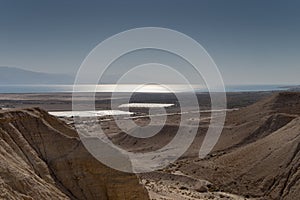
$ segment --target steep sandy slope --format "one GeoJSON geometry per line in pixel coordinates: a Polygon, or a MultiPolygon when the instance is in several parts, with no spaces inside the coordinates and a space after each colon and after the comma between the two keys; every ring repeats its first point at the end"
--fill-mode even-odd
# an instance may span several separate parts
{"type": "Polygon", "coordinates": [[[226,117],[226,123],[219,141],[215,148],[215,151],[226,150],[244,145],[260,139],[277,130],[286,125],[296,117],[300,116],[300,93],[292,92],[281,92],[273,95],[254,104],[233,112],[229,112],[226,117]]]}
{"type": "Polygon", "coordinates": [[[39,109],[24,109],[26,110],[0,111],[0,198],[3,199],[121,199],[149,199],[146,190],[140,185],[136,176],[116,171],[105,166],[91,156],[85,149],[77,137],[76,132],[54,117],[39,109]]]}
{"type": "Polygon", "coordinates": [[[252,197],[261,197],[264,199],[284,199],[289,200],[300,199],[300,105],[300,93],[279,93],[267,99],[228,115],[226,128],[218,145],[218,150],[222,153],[215,153],[212,157],[205,160],[196,160],[179,168],[184,172],[194,176],[208,180],[212,182],[221,188],[234,193],[252,197]]]}
{"type": "Polygon", "coordinates": [[[297,118],[282,128],[277,131],[258,141],[242,147],[228,154],[223,156],[216,160],[215,164],[220,167],[218,171],[220,173],[214,173],[214,175],[220,174],[226,174],[227,178],[223,179],[223,184],[226,183],[226,187],[233,188],[235,192],[246,194],[253,196],[265,196],[274,199],[280,197],[283,199],[298,199],[300,196],[300,139],[300,118],[297,118]],[[235,188],[235,184],[239,184],[239,186],[235,188]]]}

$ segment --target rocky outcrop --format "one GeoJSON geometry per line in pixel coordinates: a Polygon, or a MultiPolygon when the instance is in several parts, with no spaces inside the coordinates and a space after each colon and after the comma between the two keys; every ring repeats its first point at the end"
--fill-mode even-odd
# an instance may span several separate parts
{"type": "Polygon", "coordinates": [[[300,171],[300,118],[296,118],[285,126],[257,141],[239,147],[226,154],[211,159],[200,164],[203,168],[200,176],[208,180],[213,181],[223,189],[230,192],[246,196],[255,197],[263,197],[267,199],[299,199],[300,195],[300,181],[299,183],[300,171]]]}
{"type": "Polygon", "coordinates": [[[0,199],[104,199],[118,199],[122,200],[127,199],[137,199],[139,200],[148,199],[148,194],[135,175],[121,172],[112,169],[102,164],[89,154],[80,141],[75,131],[59,120],[46,112],[37,108],[20,110],[0,111],[0,199]]]}
{"type": "Polygon", "coordinates": [[[294,119],[300,116],[300,93],[294,92],[281,92],[273,95],[256,103],[233,112],[228,113],[226,117],[226,123],[224,128],[220,139],[218,143],[215,147],[215,151],[222,151],[242,146],[261,139],[286,125],[294,119]]]}
{"type": "Polygon", "coordinates": [[[194,176],[211,181],[219,187],[228,192],[235,193],[240,195],[262,199],[280,199],[287,200],[300,198],[300,112],[300,93],[283,92],[276,94],[269,98],[229,114],[226,122],[226,126],[219,141],[216,153],[205,160],[200,160],[186,167],[181,168],[182,171],[191,174],[195,172],[194,176]]]}

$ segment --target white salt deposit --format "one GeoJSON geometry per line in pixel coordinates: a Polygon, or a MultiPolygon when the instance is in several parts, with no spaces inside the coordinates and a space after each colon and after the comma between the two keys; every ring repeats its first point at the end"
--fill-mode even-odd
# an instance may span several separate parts
{"type": "Polygon", "coordinates": [[[118,107],[121,108],[157,108],[170,107],[174,105],[175,104],[171,104],[157,103],[130,103],[126,104],[122,104],[118,107]]]}
{"type": "Polygon", "coordinates": [[[129,112],[118,110],[101,110],[97,111],[65,111],[53,112],[49,112],[49,114],[59,117],[75,117],[73,116],[86,117],[104,116],[115,115],[129,115],[133,114],[133,112],[129,112]]]}

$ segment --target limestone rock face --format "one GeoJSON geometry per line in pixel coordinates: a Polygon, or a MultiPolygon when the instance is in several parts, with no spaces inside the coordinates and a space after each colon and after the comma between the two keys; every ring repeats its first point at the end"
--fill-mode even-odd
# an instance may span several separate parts
{"type": "Polygon", "coordinates": [[[98,199],[102,200],[113,199],[135,199],[139,200],[148,199],[148,194],[135,175],[121,172],[112,169],[104,165],[91,156],[88,151],[84,148],[75,131],[59,120],[46,112],[37,108],[20,110],[0,111],[0,199],[98,199]]]}

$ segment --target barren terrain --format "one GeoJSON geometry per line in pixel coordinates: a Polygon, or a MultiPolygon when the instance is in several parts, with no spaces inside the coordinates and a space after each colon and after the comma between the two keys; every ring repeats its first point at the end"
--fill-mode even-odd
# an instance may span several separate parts
{"type": "MultiPolygon", "coordinates": [[[[199,159],[198,154],[208,126],[210,122],[211,113],[206,111],[209,107],[208,94],[198,94],[201,111],[198,118],[188,118],[189,126],[197,127],[198,133],[189,149],[174,163],[163,169],[157,171],[135,175],[125,174],[112,170],[98,163],[81,148],[76,146],[81,143],[76,134],[73,119],[64,117],[59,120],[40,109],[23,109],[24,107],[37,106],[50,111],[71,110],[71,96],[67,94],[50,95],[46,94],[34,95],[30,94],[24,95],[9,94],[1,96],[0,102],[4,111],[1,111],[1,140],[3,144],[3,161],[0,175],[2,182],[3,198],[7,196],[19,198],[29,197],[34,194],[46,198],[50,195],[56,195],[58,199],[68,198],[73,199],[99,199],[105,193],[107,199],[121,199],[116,192],[109,193],[111,187],[113,191],[120,187],[120,194],[127,196],[126,199],[136,199],[149,198],[144,193],[146,188],[151,199],[280,199],[288,200],[300,198],[299,168],[300,116],[300,93],[294,92],[261,92],[256,93],[234,93],[228,94],[228,107],[226,121],[221,137],[214,149],[205,159],[199,159]],[[103,178],[106,169],[114,175],[109,178],[103,178]],[[32,184],[38,184],[41,189],[35,190],[32,184]],[[7,171],[8,167],[14,171],[7,171]],[[23,179],[25,172],[27,179],[23,179]],[[14,106],[17,110],[9,108],[14,106]],[[99,177],[95,175],[101,173],[99,177]]],[[[113,143],[130,152],[150,152],[164,146],[173,139],[178,129],[178,124],[185,113],[181,113],[177,106],[176,101],[172,96],[164,97],[163,103],[174,103],[174,107],[167,108],[167,121],[163,124],[163,128],[156,135],[149,138],[136,138],[127,134],[118,127],[111,116],[100,117],[98,122],[113,143]]],[[[152,117],[151,128],[161,125],[160,115],[149,115],[147,108],[130,108],[134,116],[122,120],[132,120],[140,126],[148,125],[152,117]]],[[[95,106],[99,109],[109,109],[110,98],[109,94],[99,95],[95,106]]],[[[157,95],[145,98],[138,95],[132,98],[132,102],[156,102],[157,95]]],[[[129,132],[138,133],[139,129],[129,127],[129,132]]]]}

